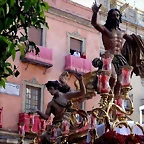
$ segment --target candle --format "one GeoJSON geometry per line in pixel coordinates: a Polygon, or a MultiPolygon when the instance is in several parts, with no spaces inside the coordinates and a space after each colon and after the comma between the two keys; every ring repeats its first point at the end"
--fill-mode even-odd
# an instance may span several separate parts
{"type": "Polygon", "coordinates": [[[122,69],[122,75],[121,84],[123,87],[130,86],[130,81],[131,71],[134,69],[130,66],[123,66],[122,69]]]}
{"type": "Polygon", "coordinates": [[[108,53],[104,53],[106,54],[102,55],[102,59],[103,65],[102,69],[105,70],[111,70],[111,64],[113,57],[114,56],[108,53]]]}
{"type": "Polygon", "coordinates": [[[99,83],[100,87],[99,85],[100,91],[100,93],[109,93],[110,89],[109,83],[110,73],[107,71],[102,71],[100,77],[100,82],[99,83]]]}
{"type": "Polygon", "coordinates": [[[23,136],[25,135],[25,126],[23,125],[24,126],[18,125],[18,133],[23,136]]]}
{"type": "Polygon", "coordinates": [[[51,139],[56,139],[57,137],[57,129],[56,128],[52,128],[51,135],[51,139]]]}
{"type": "Polygon", "coordinates": [[[101,90],[101,85],[100,80],[101,82],[100,78],[101,79],[100,75],[97,75],[98,79],[97,88],[98,88],[98,92],[102,91],[101,90]]]}
{"type": "Polygon", "coordinates": [[[20,125],[18,125],[18,132],[21,136],[22,130],[22,126],[20,125]]]}
{"type": "Polygon", "coordinates": [[[91,123],[90,121],[91,127],[91,128],[95,128],[96,124],[96,119],[91,113],[90,117],[91,123]]]}
{"type": "Polygon", "coordinates": [[[40,123],[41,125],[41,129],[45,129],[45,120],[41,120],[40,123]]]}
{"type": "Polygon", "coordinates": [[[22,136],[26,135],[25,134],[25,125],[23,125],[22,128],[22,136]]]}
{"type": "Polygon", "coordinates": [[[69,122],[67,120],[63,120],[62,123],[62,133],[64,134],[68,134],[69,132],[69,122]]]}
{"type": "MultiPolygon", "coordinates": [[[[125,110],[124,105],[124,100],[120,97],[119,97],[115,100],[115,104],[116,104],[124,110],[125,110]]],[[[117,111],[116,110],[116,114],[119,116],[123,116],[123,114],[121,112],[117,111]]]]}
{"type": "Polygon", "coordinates": [[[33,114],[29,114],[30,120],[30,124],[34,125],[34,115],[33,114]]]}

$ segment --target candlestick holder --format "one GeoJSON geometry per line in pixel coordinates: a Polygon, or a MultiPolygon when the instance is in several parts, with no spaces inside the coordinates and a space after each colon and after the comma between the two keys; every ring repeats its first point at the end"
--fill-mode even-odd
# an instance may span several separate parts
{"type": "Polygon", "coordinates": [[[24,136],[21,135],[20,138],[20,144],[24,144],[24,136]]]}
{"type": "Polygon", "coordinates": [[[95,138],[98,137],[98,136],[95,129],[90,129],[90,132],[89,130],[91,137],[91,143],[94,144],[95,138]]]}
{"type": "Polygon", "coordinates": [[[33,129],[33,124],[29,124],[29,132],[32,133],[33,133],[32,127],[33,129]]]}
{"type": "Polygon", "coordinates": [[[32,129],[33,129],[34,121],[34,114],[32,113],[28,113],[29,117],[29,131],[30,133],[34,133],[32,129]]]}
{"type": "Polygon", "coordinates": [[[20,136],[20,144],[24,144],[24,136],[20,136]]]}
{"type": "Polygon", "coordinates": [[[54,139],[50,139],[50,143],[53,144],[57,144],[57,141],[54,139]]]}
{"type": "Polygon", "coordinates": [[[29,144],[38,144],[38,141],[36,136],[35,138],[33,138],[31,143],[29,144]]]}
{"type": "Polygon", "coordinates": [[[129,96],[129,92],[131,89],[131,87],[129,86],[123,86],[122,88],[124,99],[127,99],[129,96]]]}
{"type": "Polygon", "coordinates": [[[46,125],[45,120],[44,120],[40,118],[40,132],[41,134],[45,131],[46,127],[46,125]]]}
{"type": "Polygon", "coordinates": [[[18,123],[18,132],[20,135],[20,144],[23,144],[24,143],[25,131],[25,127],[24,123],[18,123]]]}
{"type": "Polygon", "coordinates": [[[62,140],[61,144],[68,144],[68,136],[70,135],[66,134],[63,134],[62,136],[62,140]]]}

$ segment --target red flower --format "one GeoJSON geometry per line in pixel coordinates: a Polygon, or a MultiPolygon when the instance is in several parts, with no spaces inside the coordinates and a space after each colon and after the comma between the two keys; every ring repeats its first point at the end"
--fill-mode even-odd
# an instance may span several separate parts
{"type": "Polygon", "coordinates": [[[117,133],[114,131],[110,131],[104,134],[95,141],[95,144],[135,144],[137,143],[144,144],[144,136],[136,135],[130,135],[132,134],[128,135],[122,135],[118,133],[117,133]]]}

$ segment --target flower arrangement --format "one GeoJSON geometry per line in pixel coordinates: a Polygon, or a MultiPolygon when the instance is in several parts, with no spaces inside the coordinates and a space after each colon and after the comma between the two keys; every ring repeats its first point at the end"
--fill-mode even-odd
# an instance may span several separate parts
{"type": "Polygon", "coordinates": [[[102,135],[102,136],[95,140],[95,144],[144,144],[144,135],[134,135],[130,134],[128,135],[124,135],[117,133],[114,131],[110,131],[106,133],[102,135]]]}

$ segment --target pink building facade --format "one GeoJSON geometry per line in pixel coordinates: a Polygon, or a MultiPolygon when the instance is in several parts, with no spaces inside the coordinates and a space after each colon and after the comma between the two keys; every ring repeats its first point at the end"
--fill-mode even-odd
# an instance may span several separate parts
{"type": "MultiPolygon", "coordinates": [[[[26,55],[25,59],[20,60],[20,54],[18,53],[15,61],[14,62],[20,72],[20,74],[17,78],[13,77],[9,77],[6,86],[6,90],[0,89],[0,107],[3,107],[1,118],[2,129],[9,131],[17,131],[19,119],[19,114],[22,113],[28,112],[30,107],[34,106],[44,112],[46,108],[48,103],[52,98],[52,97],[47,90],[44,85],[48,80],[57,80],[60,74],[65,70],[72,72],[76,69],[80,72],[85,73],[95,70],[94,69],[91,64],[91,62],[95,57],[99,57],[100,45],[100,36],[98,32],[91,26],[90,21],[92,13],[90,9],[77,4],[72,2],[68,0],[49,0],[48,2],[51,7],[48,14],[46,13],[47,20],[49,25],[49,29],[43,28],[39,30],[32,28],[28,30],[30,39],[36,42],[39,47],[41,51],[38,57],[31,54],[26,55]],[[72,55],[72,51],[78,50],[82,55],[83,51],[86,55],[86,59],[76,57],[72,55]]],[[[83,108],[86,110],[90,110],[94,106],[96,106],[98,102],[99,96],[93,97],[93,99],[86,101],[83,108]]],[[[75,89],[73,82],[76,78],[72,77],[68,82],[71,87],[75,89]]]]}

